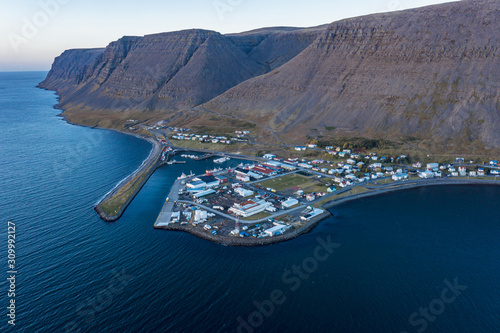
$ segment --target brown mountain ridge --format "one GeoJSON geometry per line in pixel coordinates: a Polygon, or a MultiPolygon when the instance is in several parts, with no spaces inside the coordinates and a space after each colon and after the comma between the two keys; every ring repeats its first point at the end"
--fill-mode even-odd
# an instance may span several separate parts
{"type": "MultiPolygon", "coordinates": [[[[69,113],[81,111],[101,116],[127,110],[169,117],[199,105],[217,114],[250,120],[273,129],[282,139],[291,143],[307,137],[352,136],[398,139],[406,137],[429,138],[436,142],[480,142],[490,147],[500,148],[500,64],[498,50],[500,43],[500,2],[491,0],[468,0],[397,12],[353,18],[314,28],[267,28],[245,33],[226,35],[204,30],[191,30],[138,37],[125,37],[101,49],[66,51],[56,59],[49,74],[39,87],[57,91],[61,98],[59,106],[69,113]]],[[[182,121],[188,123],[191,116],[185,116],[182,121]]]]}

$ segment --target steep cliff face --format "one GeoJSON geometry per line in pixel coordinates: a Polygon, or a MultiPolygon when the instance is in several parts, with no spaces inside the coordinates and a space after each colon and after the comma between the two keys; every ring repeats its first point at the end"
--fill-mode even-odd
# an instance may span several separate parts
{"type": "Polygon", "coordinates": [[[268,71],[277,68],[292,59],[306,48],[327,29],[328,25],[318,26],[319,27],[305,28],[279,27],[273,28],[265,28],[237,34],[226,35],[236,46],[249,55],[249,57],[260,64],[265,65],[268,71]]]}
{"type": "Polygon", "coordinates": [[[249,52],[249,56],[254,60],[265,65],[270,70],[275,69],[288,62],[304,50],[326,30],[327,26],[319,26],[319,27],[275,33],[266,37],[266,38],[249,52]]]}
{"type": "Polygon", "coordinates": [[[82,56],[80,50],[65,51],[55,62],[46,80],[41,83],[40,87],[57,90],[61,95],[60,107],[64,109],[80,108],[115,111],[126,109],[140,110],[160,110],[165,111],[194,106],[207,101],[248,78],[265,73],[266,68],[253,60],[225,37],[217,32],[201,30],[188,30],[176,32],[151,35],[143,37],[125,37],[113,43],[92,58],[82,56]]]}
{"type": "Polygon", "coordinates": [[[191,30],[137,37],[125,37],[102,49],[66,51],[56,59],[47,78],[40,86],[58,91],[61,96],[60,107],[68,111],[81,110],[101,111],[100,116],[126,110],[135,112],[154,111],[162,116],[200,105],[217,113],[254,121],[282,133],[283,138],[303,139],[307,136],[361,136],[393,138],[412,136],[440,141],[455,140],[466,142],[480,141],[500,148],[500,64],[498,50],[500,43],[500,2],[493,0],[466,0],[405,11],[354,18],[314,28],[266,28],[239,34],[223,35],[213,31],[191,30]]]}
{"type": "Polygon", "coordinates": [[[304,51],[282,66],[265,75],[248,80],[204,105],[208,108],[221,113],[230,113],[267,124],[283,133],[318,134],[333,134],[324,128],[335,128],[337,134],[389,137],[416,136],[440,139],[465,138],[470,141],[479,140],[500,148],[500,64],[498,50],[500,43],[500,2],[485,0],[481,1],[465,1],[388,14],[370,16],[335,22],[304,51]]]}
{"type": "Polygon", "coordinates": [[[44,81],[39,84],[39,86],[47,89],[54,90],[62,89],[80,84],[84,80],[86,71],[91,70],[91,67],[98,57],[99,58],[104,53],[105,49],[104,48],[96,49],[76,49],[64,51],[60,56],[55,59],[51,70],[44,81]]]}
{"type": "Polygon", "coordinates": [[[240,33],[229,34],[225,35],[228,39],[245,53],[247,54],[260,44],[264,40],[270,36],[274,34],[285,32],[290,32],[300,30],[300,28],[290,27],[272,27],[268,28],[263,28],[244,32],[240,33]]]}

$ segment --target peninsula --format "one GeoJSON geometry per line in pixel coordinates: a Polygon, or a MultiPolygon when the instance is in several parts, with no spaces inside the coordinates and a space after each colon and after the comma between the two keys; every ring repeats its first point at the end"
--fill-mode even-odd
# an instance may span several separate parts
{"type": "Polygon", "coordinates": [[[500,147],[500,68],[498,59],[500,2],[492,0],[466,0],[433,6],[348,19],[310,28],[275,27],[224,35],[214,31],[196,29],[142,36],[125,36],[104,48],[67,50],[55,59],[51,70],[39,87],[56,91],[60,97],[58,106],[68,121],[83,125],[112,129],[148,140],[153,146],[150,155],[138,169],[105,195],[94,209],[106,221],[116,221],[156,169],[172,163],[183,163],[186,158],[216,160],[221,163],[236,158],[248,161],[237,168],[215,168],[202,175],[180,175],[155,223],[155,228],[185,231],[216,242],[232,245],[262,245],[292,238],[311,229],[320,220],[330,215],[329,208],[338,203],[385,192],[421,186],[448,184],[498,184],[500,147]]]}
{"type": "Polygon", "coordinates": [[[382,156],[375,152],[369,152],[364,148],[320,147],[315,143],[289,148],[282,157],[272,153],[255,156],[223,152],[216,148],[231,146],[238,140],[245,142],[250,135],[251,131],[236,131],[234,137],[226,137],[193,133],[187,128],[174,128],[166,126],[143,127],[156,138],[146,137],[154,145],[151,154],[139,169],[120,183],[96,206],[96,210],[105,221],[117,220],[156,168],[175,163],[183,163],[185,159],[198,160],[212,159],[216,165],[222,165],[232,159],[247,160],[236,167],[216,167],[201,175],[183,174],[175,181],[154,225],[158,229],[183,231],[220,244],[235,246],[252,246],[265,245],[292,239],[311,230],[322,220],[332,216],[331,209],[340,203],[375,195],[425,186],[448,185],[500,185],[500,165],[498,160],[481,161],[472,157],[427,157],[425,164],[408,155],[382,156]],[[204,150],[185,147],[193,142],[203,146],[204,150]],[[292,154],[303,157],[286,157],[292,154]]]}

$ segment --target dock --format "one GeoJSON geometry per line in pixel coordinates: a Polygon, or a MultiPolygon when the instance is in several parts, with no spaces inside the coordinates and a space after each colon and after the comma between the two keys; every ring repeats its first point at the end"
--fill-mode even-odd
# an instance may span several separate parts
{"type": "Polygon", "coordinates": [[[204,160],[210,158],[214,156],[214,154],[209,153],[202,155],[198,156],[195,158],[193,159],[197,161],[204,160]]]}
{"type": "Polygon", "coordinates": [[[173,185],[165,202],[158,216],[154,225],[154,228],[161,228],[166,226],[170,223],[173,210],[174,206],[174,203],[178,200],[179,190],[181,186],[181,180],[176,180],[173,185]]]}

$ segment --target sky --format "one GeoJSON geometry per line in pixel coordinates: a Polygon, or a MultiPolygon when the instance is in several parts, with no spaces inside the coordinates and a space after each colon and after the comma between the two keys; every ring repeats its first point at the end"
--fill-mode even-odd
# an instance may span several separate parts
{"type": "Polygon", "coordinates": [[[333,22],[341,19],[376,13],[400,10],[447,2],[451,0],[299,0],[119,0],[1,0],[0,5],[0,71],[45,71],[49,70],[54,58],[67,49],[103,47],[125,35],[140,36],[155,33],[195,28],[213,30],[223,33],[241,32],[263,27],[276,26],[286,26],[309,27],[333,22]]]}

